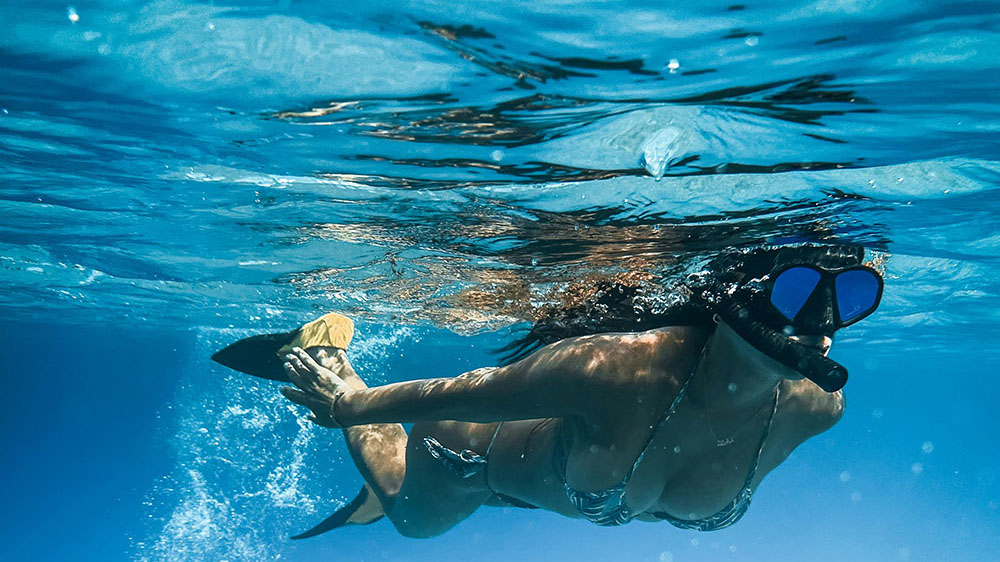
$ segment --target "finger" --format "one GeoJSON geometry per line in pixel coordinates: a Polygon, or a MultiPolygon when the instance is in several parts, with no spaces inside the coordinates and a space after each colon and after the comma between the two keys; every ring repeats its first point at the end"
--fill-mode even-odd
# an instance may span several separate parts
{"type": "Polygon", "coordinates": [[[316,371],[311,370],[297,357],[293,355],[288,355],[286,359],[292,370],[290,376],[292,380],[298,387],[310,392],[319,392],[319,375],[316,371]]]}
{"type": "MultiPolygon", "coordinates": [[[[317,363],[310,354],[310,353],[300,348],[293,348],[293,351],[299,359],[302,366],[308,369],[310,374],[309,378],[311,383],[315,386],[315,391],[323,393],[327,393],[332,390],[335,391],[342,388],[350,388],[339,374],[317,363]]],[[[346,356],[342,350],[336,348],[334,357],[337,362],[343,365],[346,360],[346,356]]],[[[316,351],[324,351],[322,347],[316,351]]]]}
{"type": "Polygon", "coordinates": [[[309,407],[312,402],[312,398],[304,392],[293,387],[287,386],[282,386],[279,390],[286,398],[293,402],[304,406],[309,407]]]}
{"type": "Polygon", "coordinates": [[[306,380],[304,380],[302,376],[291,362],[287,361],[282,365],[290,381],[298,387],[304,390],[309,390],[310,386],[306,380]]]}
{"type": "Polygon", "coordinates": [[[314,380],[317,376],[316,372],[306,364],[302,362],[298,356],[289,354],[286,359],[288,363],[292,365],[298,375],[305,380],[314,380]]]}
{"type": "Polygon", "coordinates": [[[318,373],[326,369],[317,363],[305,350],[295,347],[293,351],[298,359],[303,363],[306,368],[315,373],[318,373]]]}

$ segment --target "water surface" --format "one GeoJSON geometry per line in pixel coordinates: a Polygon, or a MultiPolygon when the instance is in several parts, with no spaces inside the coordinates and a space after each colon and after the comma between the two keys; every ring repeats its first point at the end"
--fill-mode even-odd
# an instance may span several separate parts
{"type": "Polygon", "coordinates": [[[7,458],[3,541],[14,559],[309,559],[318,555],[361,560],[508,559],[530,544],[532,559],[741,560],[984,560],[1000,549],[1000,496],[992,434],[1000,326],[1000,103],[1000,12],[996,3],[820,1],[681,5],[642,3],[370,2],[355,4],[153,2],[53,4],[11,1],[0,7],[0,321],[7,458]],[[442,538],[420,542],[397,537],[386,522],[294,544],[286,540],[353,496],[360,481],[337,434],[311,427],[268,385],[230,373],[206,361],[212,351],[244,335],[292,327],[322,312],[338,309],[359,319],[353,359],[371,382],[456,374],[498,360],[491,352],[546,309],[566,302],[582,288],[607,278],[642,284],[650,308],[670,300],[669,285],[724,249],[834,240],[864,245],[886,263],[886,296],[879,313],[841,335],[832,354],[851,369],[847,417],[834,430],[804,445],[763,484],[745,521],[728,531],[702,535],[638,523],[613,531],[547,514],[484,510],[442,538]]]}

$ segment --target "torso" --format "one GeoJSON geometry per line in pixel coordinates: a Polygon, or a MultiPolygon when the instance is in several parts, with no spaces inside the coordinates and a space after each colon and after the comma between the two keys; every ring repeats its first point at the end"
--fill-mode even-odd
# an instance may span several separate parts
{"type": "MultiPolygon", "coordinates": [[[[601,491],[620,482],[628,474],[654,429],[648,450],[629,480],[624,499],[635,512],[665,512],[682,519],[696,519],[709,516],[731,503],[744,484],[769,415],[759,414],[740,430],[733,444],[719,448],[707,427],[703,413],[683,399],[664,427],[655,428],[693,368],[708,334],[692,328],[671,328],[645,333],[646,341],[630,334],[601,336],[606,339],[611,362],[639,357],[638,364],[630,365],[632,378],[623,380],[620,391],[605,397],[608,415],[588,420],[569,418],[504,422],[489,459],[490,486],[497,491],[549,510],[573,517],[581,516],[567,498],[564,483],[579,491],[601,491]],[[638,345],[655,353],[631,352],[630,347],[638,345]]],[[[812,435],[807,428],[823,424],[823,419],[810,424],[808,419],[836,415],[842,406],[840,395],[828,395],[808,381],[782,381],[781,398],[752,483],[753,488],[796,447],[812,435]]]]}

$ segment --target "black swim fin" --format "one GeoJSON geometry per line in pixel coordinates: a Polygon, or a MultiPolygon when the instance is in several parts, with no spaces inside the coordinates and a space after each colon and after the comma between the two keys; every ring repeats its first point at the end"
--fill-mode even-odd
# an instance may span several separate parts
{"type": "Polygon", "coordinates": [[[280,348],[290,343],[301,331],[297,329],[290,332],[259,335],[240,340],[226,347],[212,355],[211,359],[225,366],[250,375],[266,379],[284,382],[290,381],[282,366],[282,361],[277,354],[280,348]]]}
{"type": "Polygon", "coordinates": [[[366,525],[379,520],[384,517],[384,513],[378,500],[365,484],[355,499],[312,528],[298,535],[290,537],[293,541],[313,537],[342,526],[349,524],[355,524],[366,525]]]}

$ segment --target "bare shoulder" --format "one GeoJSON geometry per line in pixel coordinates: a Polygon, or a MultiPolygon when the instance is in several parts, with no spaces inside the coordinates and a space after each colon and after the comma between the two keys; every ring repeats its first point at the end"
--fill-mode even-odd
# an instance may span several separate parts
{"type": "Polygon", "coordinates": [[[843,391],[829,393],[823,390],[810,381],[804,379],[795,381],[788,381],[782,387],[782,394],[779,406],[783,417],[791,422],[790,426],[796,428],[796,432],[806,439],[826,431],[835,425],[843,417],[845,402],[843,391]]]}
{"type": "Polygon", "coordinates": [[[512,367],[543,376],[558,373],[571,373],[592,390],[602,392],[630,389],[640,392],[648,385],[658,385],[676,378],[680,372],[687,372],[692,361],[696,360],[707,333],[706,329],[694,327],[667,327],[641,332],[606,333],[568,338],[544,347],[512,367]]]}
{"type": "Polygon", "coordinates": [[[603,373],[613,374],[618,381],[630,380],[634,375],[641,378],[671,373],[679,366],[685,368],[698,353],[708,334],[707,329],[688,326],[671,326],[640,332],[605,333],[564,339],[542,350],[542,356],[560,356],[564,358],[574,358],[583,370],[596,375],[603,373]]]}

